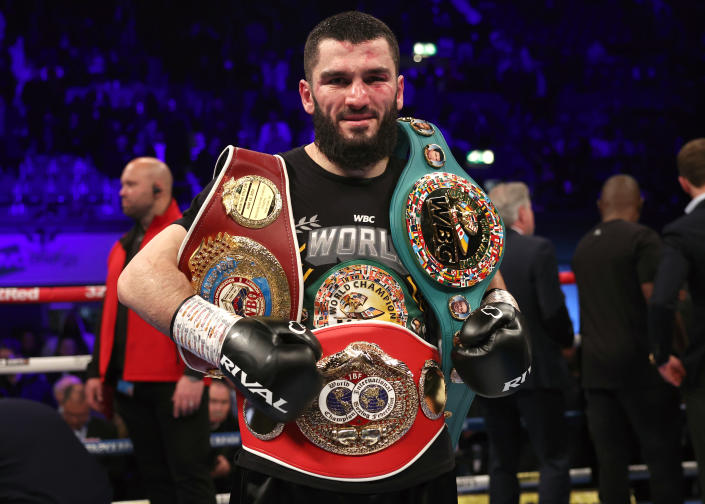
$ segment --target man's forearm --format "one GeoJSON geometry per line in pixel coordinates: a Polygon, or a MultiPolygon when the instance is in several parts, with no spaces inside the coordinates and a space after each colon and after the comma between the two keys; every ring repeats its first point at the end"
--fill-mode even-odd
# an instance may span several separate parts
{"type": "Polygon", "coordinates": [[[186,235],[186,230],[180,225],[170,225],[149,242],[130,262],[120,276],[118,283],[118,296],[121,303],[133,310],[145,320],[164,334],[169,335],[172,316],[184,299],[195,293],[185,275],[177,267],[177,257],[179,248],[186,235]]]}

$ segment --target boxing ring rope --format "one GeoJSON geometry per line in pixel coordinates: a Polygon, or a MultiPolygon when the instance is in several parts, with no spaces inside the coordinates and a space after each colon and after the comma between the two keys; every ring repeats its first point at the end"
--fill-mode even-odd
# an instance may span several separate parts
{"type": "MultiPolygon", "coordinates": [[[[81,285],[79,286],[20,287],[0,287],[0,304],[23,304],[59,302],[101,302],[105,293],[105,285],[81,285]]],[[[90,354],[76,356],[40,357],[9,359],[0,359],[0,374],[12,374],[25,372],[55,372],[84,371],[91,358],[90,354]]],[[[575,284],[575,278],[572,271],[559,272],[559,277],[561,284],[575,284]]]]}
{"type": "MultiPolygon", "coordinates": [[[[105,293],[105,285],[82,285],[78,286],[33,287],[0,287],[0,304],[17,304],[63,302],[101,302],[105,293]]],[[[0,359],[0,375],[5,374],[84,371],[91,358],[90,354],[75,356],[40,357],[0,359]]],[[[128,439],[84,441],[87,451],[93,455],[108,456],[126,455],[132,453],[132,442],[128,439]]],[[[459,494],[486,492],[489,487],[489,475],[468,475],[456,477],[459,494]]],[[[235,432],[210,434],[211,447],[240,446],[240,434],[235,432]]],[[[591,468],[572,468],[570,472],[572,484],[586,484],[592,481],[591,468]]],[[[519,473],[521,488],[536,488],[538,484],[538,472],[519,473]]],[[[630,480],[648,479],[648,468],[644,465],[629,465],[630,480]]],[[[463,430],[484,431],[484,418],[467,418],[463,430]]],[[[694,476],[697,471],[696,461],[683,461],[683,467],[685,476],[694,476]]],[[[575,284],[575,276],[572,271],[559,272],[560,284],[575,284]]],[[[217,503],[228,503],[229,494],[218,494],[217,503]]],[[[141,504],[150,502],[146,500],[123,502],[118,504],[141,504]]],[[[568,411],[565,415],[569,418],[580,416],[579,412],[568,411]]]]}
{"type": "MultiPolygon", "coordinates": [[[[85,285],[83,286],[30,287],[0,287],[0,304],[18,304],[37,303],[60,302],[93,302],[102,301],[105,291],[105,285],[85,285]]],[[[575,277],[573,271],[564,271],[559,273],[559,279],[561,284],[575,284],[575,277]]]]}

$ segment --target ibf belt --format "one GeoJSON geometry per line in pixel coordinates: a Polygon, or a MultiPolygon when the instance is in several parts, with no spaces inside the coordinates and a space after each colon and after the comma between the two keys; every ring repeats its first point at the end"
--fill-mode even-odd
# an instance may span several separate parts
{"type": "Polygon", "coordinates": [[[503,224],[493,205],[481,188],[473,181],[454,159],[442,135],[435,125],[418,119],[402,118],[397,121],[400,131],[397,155],[408,160],[397,184],[390,207],[390,224],[394,246],[401,262],[406,267],[436,315],[441,333],[442,369],[448,385],[448,399],[446,408],[451,415],[446,420],[453,443],[457,443],[467,412],[475,394],[454,374],[451,358],[454,334],[459,330],[470,312],[479,306],[486,287],[500,266],[504,245],[505,233],[503,224]]]}
{"type": "MultiPolygon", "coordinates": [[[[301,310],[303,287],[297,241],[294,230],[285,164],[280,157],[228,146],[219,157],[215,169],[217,177],[180,248],[178,258],[179,269],[187,276],[196,293],[208,301],[240,316],[268,316],[297,321],[301,310]]],[[[189,367],[207,373],[219,374],[212,366],[186,349],[179,346],[182,357],[189,367]]]]}
{"type": "Polygon", "coordinates": [[[325,379],[325,385],[319,394],[296,421],[286,424],[277,424],[266,418],[238,395],[238,411],[243,449],[297,471],[322,478],[346,481],[367,481],[388,477],[405,469],[427,449],[444,428],[444,412],[446,389],[437,349],[397,323],[367,321],[350,323],[313,330],[323,349],[323,357],[317,365],[325,379]]]}

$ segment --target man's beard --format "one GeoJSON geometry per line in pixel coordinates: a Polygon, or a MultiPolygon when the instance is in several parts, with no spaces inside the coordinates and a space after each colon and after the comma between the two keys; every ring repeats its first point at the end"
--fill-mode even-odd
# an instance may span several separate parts
{"type": "Polygon", "coordinates": [[[122,205],[123,214],[128,217],[137,221],[139,221],[144,217],[149,214],[152,208],[152,205],[143,205],[133,206],[135,205],[127,206],[122,205]]]}
{"type": "MultiPolygon", "coordinates": [[[[393,104],[380,120],[378,132],[370,138],[362,137],[348,140],[338,131],[336,123],[330,118],[324,115],[314,97],[314,109],[313,120],[315,136],[315,144],[326,157],[346,172],[360,172],[381,160],[391,155],[396,145],[397,137],[397,127],[396,123],[397,111],[393,104]]],[[[342,119],[344,113],[338,114],[338,120],[342,119]]]]}

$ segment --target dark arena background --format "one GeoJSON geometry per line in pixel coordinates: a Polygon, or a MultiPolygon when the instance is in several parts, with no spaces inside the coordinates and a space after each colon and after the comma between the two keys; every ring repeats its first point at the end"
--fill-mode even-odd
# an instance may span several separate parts
{"type": "MultiPolygon", "coordinates": [[[[46,303],[9,303],[20,288],[92,285],[100,298],[109,248],[132,224],[121,212],[119,175],[127,162],[138,155],[164,159],[174,173],[176,198],[183,210],[211,177],[218,154],[229,144],[272,154],[312,141],[311,118],[303,111],[297,89],[302,76],[303,45],[308,31],[323,17],[348,9],[359,9],[381,18],[396,32],[401,48],[401,73],[406,77],[403,115],[426,119],[440,127],[456,159],[486,190],[498,181],[520,180],[530,185],[536,216],[536,234],[550,238],[556,246],[561,270],[568,270],[578,239],[600,219],[595,205],[602,183],[612,174],[627,173],[638,179],[644,200],[641,222],[657,230],[681,214],[688,200],[678,185],[675,156],[685,141],[705,135],[705,2],[700,0],[540,1],[440,0],[419,1],[298,2],[174,2],[160,1],[54,2],[6,0],[0,3],[0,318],[0,344],[25,357],[60,355],[63,339],[74,339],[67,354],[89,354],[99,319],[100,301],[59,299],[46,303]],[[32,338],[34,345],[21,348],[21,340],[32,338]]],[[[471,423],[460,448],[458,476],[487,473],[482,426],[471,423]]],[[[575,468],[592,467],[595,461],[580,416],[579,389],[569,404],[575,416],[575,468]]],[[[579,328],[574,285],[564,285],[575,328],[579,328]]],[[[636,480],[635,502],[648,502],[648,486],[636,480]]],[[[692,471],[686,481],[691,499],[700,496],[692,471]]],[[[575,479],[575,488],[594,489],[594,478],[575,479]]],[[[483,490],[463,496],[466,502],[483,502],[483,490]]],[[[537,469],[527,444],[525,471],[537,469]]],[[[141,497],[123,488],[115,494],[123,498],[141,497]]],[[[685,460],[694,460],[684,438],[685,460]]]]}

